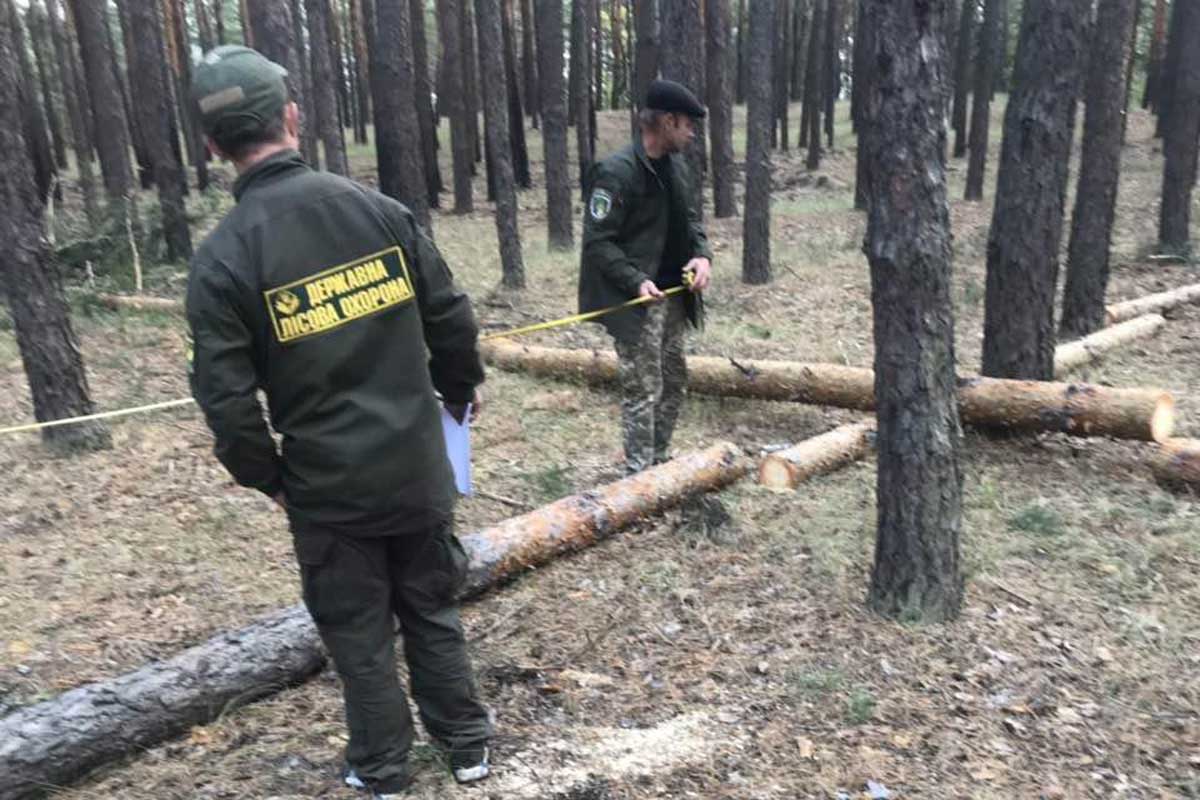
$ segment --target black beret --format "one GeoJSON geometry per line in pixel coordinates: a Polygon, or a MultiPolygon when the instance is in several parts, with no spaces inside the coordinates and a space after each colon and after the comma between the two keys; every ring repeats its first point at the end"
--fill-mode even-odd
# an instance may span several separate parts
{"type": "Polygon", "coordinates": [[[651,110],[685,114],[694,118],[705,118],[706,110],[693,93],[681,84],[672,81],[655,79],[648,88],[644,108],[651,110]]]}

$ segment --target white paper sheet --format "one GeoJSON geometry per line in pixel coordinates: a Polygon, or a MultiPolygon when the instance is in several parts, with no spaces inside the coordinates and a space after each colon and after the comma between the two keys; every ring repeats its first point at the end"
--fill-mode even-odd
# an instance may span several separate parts
{"type": "Polygon", "coordinates": [[[470,422],[472,406],[468,404],[463,423],[459,424],[443,405],[441,416],[446,449],[453,471],[457,490],[461,495],[468,496],[472,494],[470,436],[470,422]]]}

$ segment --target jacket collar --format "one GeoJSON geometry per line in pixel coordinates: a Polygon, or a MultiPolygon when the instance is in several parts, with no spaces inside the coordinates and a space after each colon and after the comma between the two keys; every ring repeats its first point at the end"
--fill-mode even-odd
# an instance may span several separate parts
{"type": "MultiPolygon", "coordinates": [[[[657,179],[660,184],[665,186],[663,178],[655,169],[652,161],[645,150],[640,131],[633,138],[632,147],[637,158],[644,168],[657,179]]],[[[665,158],[670,158],[669,153],[665,158]]]]}
{"type": "Polygon", "coordinates": [[[233,186],[232,191],[236,200],[240,200],[249,188],[254,185],[268,182],[278,177],[291,172],[309,169],[299,152],[292,150],[285,150],[271,155],[255,164],[239,176],[233,186]]]}

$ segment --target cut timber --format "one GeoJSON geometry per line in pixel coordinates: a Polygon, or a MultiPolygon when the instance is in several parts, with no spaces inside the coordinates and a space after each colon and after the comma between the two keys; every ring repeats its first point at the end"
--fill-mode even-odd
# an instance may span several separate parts
{"type": "Polygon", "coordinates": [[[295,606],[234,632],[219,635],[164,662],[154,663],[116,678],[75,688],[53,699],[23,708],[0,720],[0,798],[35,797],[59,787],[114,759],[139,751],[217,717],[226,711],[302,681],[319,670],[326,659],[317,634],[303,606],[295,606]]]}
{"type": "Polygon", "coordinates": [[[172,313],[183,313],[185,307],[181,301],[167,298],[148,296],[141,296],[101,294],[97,298],[102,305],[114,310],[152,311],[172,313]]]}
{"type": "Polygon", "coordinates": [[[1091,362],[1108,352],[1133,341],[1153,336],[1165,325],[1165,320],[1160,314],[1145,314],[1103,329],[1081,339],[1056,347],[1054,363],[1056,375],[1061,375],[1091,362]]]}
{"type": "MultiPolygon", "coordinates": [[[[326,656],[305,607],[296,605],[232,633],[221,634],[166,661],[108,680],[74,689],[47,701],[18,710],[0,720],[0,799],[35,797],[79,778],[100,765],[144,749],[239,706],[302,681],[320,669],[326,656]]],[[[560,554],[586,546],[675,505],[692,494],[720,488],[742,477],[751,466],[733,444],[719,443],[701,452],[688,454],[637,475],[558,502],[462,538],[471,566],[463,594],[472,597],[560,554]]]]}
{"type": "MultiPolygon", "coordinates": [[[[981,427],[1009,429],[1019,431],[1054,431],[1080,436],[1101,436],[1156,441],[1169,438],[1174,422],[1174,401],[1169,393],[1156,389],[1118,389],[1085,384],[974,378],[959,378],[959,406],[963,422],[981,427]]],[[[783,401],[794,401],[868,411],[874,410],[873,370],[835,365],[776,361],[744,361],[710,357],[688,357],[688,389],[703,394],[783,401]]],[[[612,353],[518,345],[501,340],[485,344],[483,352],[491,365],[545,377],[576,378],[596,383],[615,382],[617,361],[612,353]]]]}
{"type": "Polygon", "coordinates": [[[871,449],[872,436],[876,430],[874,421],[845,425],[802,442],[787,449],[770,454],[762,460],[759,471],[759,484],[774,489],[794,489],[800,484],[815,476],[836,470],[861,458],[871,449]]]}
{"type": "Polygon", "coordinates": [[[528,514],[510,519],[486,530],[460,537],[470,557],[469,575],[464,592],[469,597],[562,554],[589,546],[613,533],[679,504],[687,497],[702,492],[721,488],[739,479],[749,471],[751,464],[734,444],[722,442],[702,451],[681,456],[667,463],[594,490],[565,498],[528,514]]]}
{"type": "Polygon", "coordinates": [[[1089,384],[1009,380],[978,377],[960,380],[958,393],[960,415],[964,423],[1019,431],[1055,431],[1078,436],[1099,436],[1160,442],[1169,438],[1174,426],[1174,400],[1168,392],[1156,389],[1118,389],[1089,384]]]}
{"type": "Polygon", "coordinates": [[[1107,324],[1112,325],[1149,313],[1161,313],[1181,305],[1200,302],[1200,282],[1160,293],[1153,294],[1108,306],[1106,310],[1107,324]]]}
{"type": "Polygon", "coordinates": [[[1166,488],[1175,489],[1189,489],[1200,492],[1200,439],[1174,438],[1163,442],[1158,452],[1151,462],[1152,471],[1157,481],[1166,488]]]}
{"type": "MultiPolygon", "coordinates": [[[[760,360],[742,363],[728,358],[689,356],[687,360],[689,389],[703,394],[773,400],[784,400],[872,411],[874,403],[874,379],[872,370],[831,364],[760,360]]],[[[618,373],[615,354],[605,351],[571,350],[516,344],[502,339],[484,343],[481,349],[489,363],[500,368],[546,377],[575,378],[594,383],[613,383],[618,373]]]]}

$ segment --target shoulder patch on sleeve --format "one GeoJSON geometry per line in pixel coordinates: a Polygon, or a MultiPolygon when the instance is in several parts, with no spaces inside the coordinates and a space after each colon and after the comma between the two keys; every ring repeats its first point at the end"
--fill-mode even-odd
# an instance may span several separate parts
{"type": "Polygon", "coordinates": [[[594,221],[603,221],[609,214],[612,208],[613,200],[611,193],[604,189],[595,189],[592,193],[589,205],[589,214],[594,221]]]}

